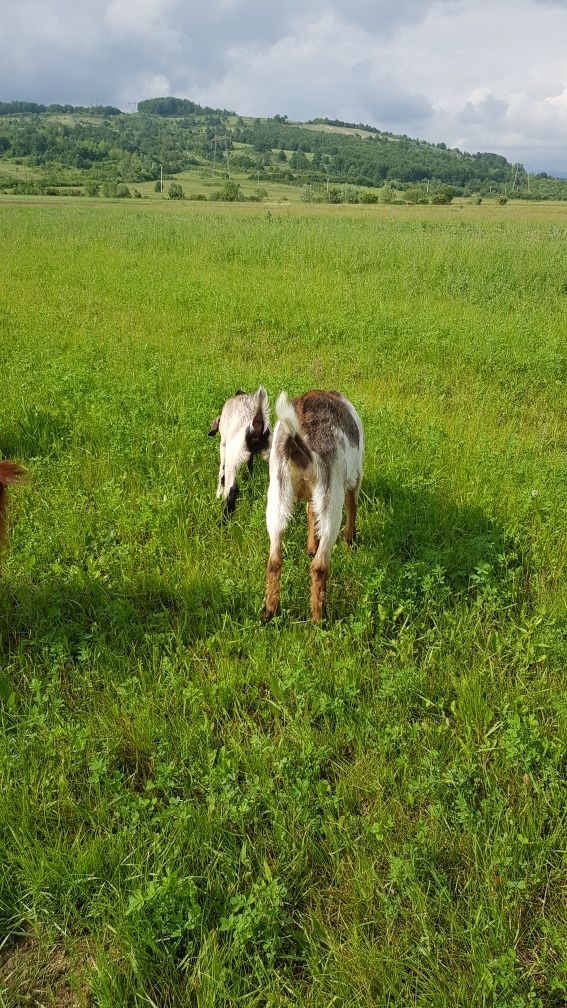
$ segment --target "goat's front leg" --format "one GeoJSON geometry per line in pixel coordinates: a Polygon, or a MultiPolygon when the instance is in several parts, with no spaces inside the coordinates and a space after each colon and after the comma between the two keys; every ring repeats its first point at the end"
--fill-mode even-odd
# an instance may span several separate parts
{"type": "Polygon", "coordinates": [[[226,519],[235,511],[236,501],[239,491],[236,476],[237,478],[238,465],[227,460],[224,471],[224,483],[223,487],[224,503],[223,513],[226,519]]]}
{"type": "Polygon", "coordinates": [[[226,445],[225,441],[221,438],[220,449],[220,463],[216,497],[219,498],[223,495],[223,490],[225,482],[225,467],[226,445]]]}

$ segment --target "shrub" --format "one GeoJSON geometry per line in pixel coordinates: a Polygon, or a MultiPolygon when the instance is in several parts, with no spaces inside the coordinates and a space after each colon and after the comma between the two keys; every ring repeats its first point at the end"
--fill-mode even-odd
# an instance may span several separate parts
{"type": "Polygon", "coordinates": [[[90,180],[85,183],[85,194],[90,197],[98,197],[100,190],[100,186],[98,182],[94,180],[90,180]]]}
{"type": "Polygon", "coordinates": [[[496,200],[497,204],[501,205],[505,205],[508,201],[508,197],[503,195],[496,197],[496,200]]]}
{"type": "Polygon", "coordinates": [[[217,190],[212,193],[210,199],[215,200],[226,201],[230,202],[237,201],[243,201],[245,198],[241,191],[240,185],[235,181],[228,179],[220,190],[217,190]]]}
{"type": "Polygon", "coordinates": [[[180,183],[173,181],[170,185],[168,189],[168,195],[170,199],[183,200],[185,197],[184,191],[180,183]]]}
{"type": "Polygon", "coordinates": [[[129,187],[123,183],[121,183],[116,186],[115,196],[118,198],[131,198],[131,193],[129,187]]]}
{"type": "Polygon", "coordinates": [[[452,203],[453,194],[451,190],[447,188],[443,188],[433,193],[431,200],[432,204],[437,205],[446,205],[452,203]]]}

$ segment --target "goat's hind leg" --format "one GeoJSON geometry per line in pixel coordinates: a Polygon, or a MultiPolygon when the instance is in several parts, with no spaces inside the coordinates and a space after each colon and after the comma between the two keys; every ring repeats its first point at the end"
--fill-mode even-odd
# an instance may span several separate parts
{"type": "Polygon", "coordinates": [[[271,480],[268,490],[268,499],[266,515],[267,528],[270,538],[270,550],[267,567],[265,604],[262,616],[264,622],[268,621],[278,610],[280,598],[280,581],[283,562],[282,553],[282,541],[283,533],[288,524],[290,507],[283,506],[283,496],[280,489],[275,489],[271,480]]]}
{"type": "Polygon", "coordinates": [[[319,539],[317,533],[315,519],[312,502],[310,501],[306,504],[307,516],[308,533],[307,540],[307,551],[310,557],[313,558],[317,551],[319,544],[319,539]]]}
{"type": "Polygon", "coordinates": [[[318,526],[320,534],[319,544],[310,568],[311,580],[311,615],[314,622],[319,623],[325,610],[327,592],[327,583],[330,564],[331,551],[340,531],[342,516],[343,493],[341,488],[337,486],[332,486],[325,501],[314,502],[314,516],[318,526]]]}

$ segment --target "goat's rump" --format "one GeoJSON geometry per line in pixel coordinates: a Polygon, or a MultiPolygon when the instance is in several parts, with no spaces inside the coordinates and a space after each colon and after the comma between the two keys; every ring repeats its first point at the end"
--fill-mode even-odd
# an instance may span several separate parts
{"type": "Polygon", "coordinates": [[[334,391],[312,390],[290,402],[283,393],[278,400],[277,413],[288,436],[284,448],[284,454],[301,467],[305,467],[311,456],[311,450],[323,457],[333,457],[337,449],[337,435],[341,433],[345,436],[352,447],[358,447],[360,443],[360,431],[349,402],[342,394],[334,391]]]}

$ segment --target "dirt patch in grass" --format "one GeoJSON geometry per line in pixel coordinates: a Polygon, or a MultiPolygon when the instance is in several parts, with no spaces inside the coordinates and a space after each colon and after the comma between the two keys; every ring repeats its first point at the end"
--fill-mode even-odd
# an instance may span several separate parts
{"type": "Polygon", "coordinates": [[[86,947],[81,948],[75,947],[71,953],[62,943],[54,944],[42,941],[37,935],[30,933],[0,952],[0,990],[4,998],[1,1004],[7,1008],[69,1008],[86,1008],[92,1002],[77,963],[80,958],[83,966],[88,959],[88,951],[86,947]]]}

